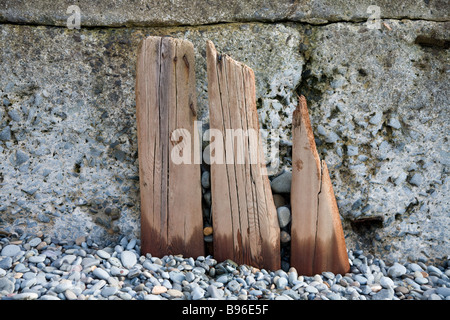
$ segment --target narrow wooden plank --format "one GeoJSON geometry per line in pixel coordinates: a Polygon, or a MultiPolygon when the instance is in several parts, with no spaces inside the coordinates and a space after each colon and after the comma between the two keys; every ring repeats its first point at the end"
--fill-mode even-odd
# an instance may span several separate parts
{"type": "MultiPolygon", "coordinates": [[[[214,239],[214,250],[216,259],[223,260],[233,257],[234,255],[232,232],[230,232],[231,220],[231,213],[230,193],[228,183],[228,176],[225,163],[224,154],[221,150],[211,150],[211,191],[214,196],[211,207],[212,208],[214,239]]],[[[216,67],[218,57],[217,52],[212,42],[207,41],[207,70],[208,86],[209,106],[210,110],[216,110],[209,113],[211,133],[217,130],[221,135],[213,138],[220,139],[221,146],[225,146],[224,135],[221,134],[225,131],[222,110],[221,89],[219,85],[218,71],[216,67]]],[[[218,145],[218,141],[211,141],[211,144],[218,145]]]]}
{"type": "Polygon", "coordinates": [[[196,105],[194,62],[194,51],[191,42],[165,37],[148,37],[142,41],[138,54],[136,77],[136,102],[138,129],[138,139],[141,197],[141,249],[143,253],[149,252],[153,255],[182,254],[188,256],[204,255],[202,228],[200,166],[193,161],[193,154],[190,162],[185,164],[175,164],[170,154],[174,148],[193,153],[192,140],[183,150],[179,145],[183,141],[171,139],[173,131],[186,130],[184,138],[193,137],[196,105]],[[180,63],[190,64],[189,68],[180,63]]]}
{"type": "Polygon", "coordinates": [[[261,169],[261,163],[262,145],[259,140],[259,124],[256,109],[255,81],[253,71],[243,64],[235,61],[229,56],[218,54],[212,42],[207,41],[207,50],[208,87],[210,111],[210,127],[221,131],[224,138],[223,142],[226,163],[222,164],[216,163],[211,164],[211,177],[214,236],[214,255],[217,260],[232,259],[238,263],[250,264],[262,268],[275,270],[280,268],[279,231],[275,208],[268,178],[261,169]],[[254,131],[256,139],[248,136],[249,129],[254,131]],[[252,155],[258,162],[252,163],[252,155]]]}
{"type": "Polygon", "coordinates": [[[159,83],[160,61],[160,44],[161,42],[159,38],[149,37],[140,43],[137,56],[136,75],[136,108],[139,163],[140,186],[141,200],[141,236],[141,246],[143,249],[155,252],[159,252],[160,248],[159,235],[153,230],[152,226],[159,223],[155,220],[159,217],[153,213],[160,211],[154,206],[160,201],[155,201],[156,193],[154,187],[160,185],[156,183],[160,177],[155,172],[155,150],[160,148],[158,147],[159,133],[159,83]]]}
{"type": "Polygon", "coordinates": [[[292,134],[293,138],[292,157],[291,210],[292,215],[291,230],[291,265],[295,267],[299,273],[307,275],[319,274],[324,271],[341,272],[346,269],[341,266],[348,265],[347,253],[338,211],[328,172],[325,165],[323,169],[316,147],[305,98],[301,95],[297,108],[293,114],[293,123],[292,134]],[[334,261],[338,255],[340,261],[334,261]]]}
{"type": "Polygon", "coordinates": [[[329,270],[336,274],[344,274],[350,270],[344,235],[337,205],[328,169],[326,163],[322,159],[322,182],[321,191],[319,195],[318,219],[314,266],[316,274],[325,270],[329,270]]]}
{"type": "Polygon", "coordinates": [[[176,108],[173,122],[172,118],[169,130],[171,135],[175,129],[180,134],[180,138],[171,141],[170,148],[171,156],[175,155],[187,161],[177,164],[170,160],[169,175],[170,192],[169,197],[169,241],[172,252],[182,252],[189,256],[196,256],[203,255],[203,227],[201,202],[198,197],[201,199],[201,184],[197,182],[201,175],[200,166],[194,162],[194,152],[200,151],[194,149],[194,125],[197,115],[197,101],[196,97],[194,48],[192,43],[178,39],[174,39],[176,46],[176,52],[173,59],[175,65],[176,87],[176,108]],[[176,147],[183,143],[182,149],[176,147]],[[172,153],[174,146],[176,153],[172,153]]]}

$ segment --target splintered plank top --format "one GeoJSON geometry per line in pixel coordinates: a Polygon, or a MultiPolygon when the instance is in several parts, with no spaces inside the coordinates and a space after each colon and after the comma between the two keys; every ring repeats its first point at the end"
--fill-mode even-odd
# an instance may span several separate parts
{"type": "Polygon", "coordinates": [[[241,63],[237,62],[225,55],[219,56],[212,42],[207,41],[207,64],[210,117],[210,128],[221,133],[216,135],[211,130],[211,140],[214,145],[211,149],[211,182],[214,235],[214,255],[217,260],[231,259],[240,264],[247,264],[267,269],[276,270],[280,268],[279,230],[276,211],[267,174],[259,133],[259,125],[256,107],[255,80],[253,70],[241,63]]]}
{"type": "Polygon", "coordinates": [[[138,145],[141,203],[141,249],[143,253],[148,252],[155,256],[161,256],[169,254],[182,254],[186,256],[197,256],[205,254],[202,232],[203,226],[202,219],[201,198],[200,165],[194,161],[194,153],[199,150],[194,149],[194,137],[196,114],[196,98],[193,45],[188,41],[166,37],[148,37],[141,42],[137,56],[136,85],[136,98],[138,145]],[[180,162],[180,158],[187,159],[191,161],[180,162]],[[191,153],[182,155],[185,151],[191,153]]]}
{"type": "Polygon", "coordinates": [[[292,214],[291,231],[291,265],[296,268],[298,272],[307,275],[321,274],[324,270],[342,274],[349,270],[349,265],[344,236],[337,205],[327,167],[324,161],[320,161],[311,126],[305,98],[301,95],[297,108],[293,114],[293,122],[292,134],[293,138],[292,161],[291,210],[292,214]]]}

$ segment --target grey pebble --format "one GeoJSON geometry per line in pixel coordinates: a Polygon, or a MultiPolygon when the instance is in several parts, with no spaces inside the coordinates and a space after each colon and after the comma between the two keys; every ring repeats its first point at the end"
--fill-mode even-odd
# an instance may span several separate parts
{"type": "Polygon", "coordinates": [[[11,244],[6,246],[2,249],[1,254],[2,256],[13,257],[19,254],[21,251],[20,247],[17,245],[11,244]]]}
{"type": "Polygon", "coordinates": [[[38,294],[34,292],[27,292],[23,293],[20,293],[16,294],[12,297],[14,301],[15,300],[34,300],[38,298],[38,294]]]}
{"type": "Polygon", "coordinates": [[[95,276],[100,279],[105,280],[107,280],[110,276],[110,274],[105,270],[101,268],[97,267],[98,268],[95,268],[93,272],[92,272],[94,276],[95,276]]]}
{"type": "Polygon", "coordinates": [[[0,292],[4,291],[5,292],[8,294],[13,293],[15,287],[14,282],[9,279],[5,277],[1,277],[3,278],[0,278],[0,292]]]}
{"type": "Polygon", "coordinates": [[[103,259],[108,259],[112,256],[109,253],[103,250],[97,250],[97,252],[96,252],[99,257],[103,259]]]}
{"type": "Polygon", "coordinates": [[[289,209],[285,206],[280,206],[282,207],[277,208],[277,213],[279,225],[280,228],[283,228],[287,226],[291,220],[291,213],[289,209]]]}
{"type": "Polygon", "coordinates": [[[194,288],[191,293],[192,293],[192,299],[194,300],[198,300],[204,297],[205,292],[202,288],[197,286],[197,287],[194,288]]]}
{"type": "Polygon", "coordinates": [[[128,269],[132,268],[137,262],[137,260],[136,256],[133,252],[129,251],[124,251],[122,252],[121,253],[121,262],[124,267],[128,269]]]}
{"type": "Polygon", "coordinates": [[[105,286],[101,291],[101,295],[106,298],[117,293],[118,289],[117,287],[111,286],[105,286]]]}
{"type": "Polygon", "coordinates": [[[389,276],[394,277],[399,277],[405,274],[407,270],[406,269],[404,266],[398,263],[394,263],[394,265],[389,268],[387,272],[389,276]]]}
{"type": "Polygon", "coordinates": [[[285,288],[288,284],[288,280],[286,279],[287,278],[282,277],[278,278],[278,279],[276,283],[277,289],[285,289],[285,288]]]}
{"type": "Polygon", "coordinates": [[[210,188],[210,175],[209,171],[204,171],[202,174],[201,179],[201,183],[203,187],[203,188],[208,189],[210,188]]]}
{"type": "Polygon", "coordinates": [[[273,192],[276,193],[289,193],[291,189],[292,172],[286,171],[285,172],[278,176],[274,178],[271,182],[271,187],[273,192]]]}

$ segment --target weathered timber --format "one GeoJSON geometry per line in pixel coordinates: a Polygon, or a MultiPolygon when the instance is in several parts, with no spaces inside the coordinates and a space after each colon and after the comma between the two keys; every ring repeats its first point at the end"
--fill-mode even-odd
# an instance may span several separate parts
{"type": "Polygon", "coordinates": [[[148,37],[141,42],[138,52],[136,70],[136,106],[141,204],[141,249],[143,253],[150,253],[155,256],[161,256],[169,254],[181,254],[194,257],[204,254],[202,211],[201,204],[201,181],[200,164],[195,159],[195,152],[200,151],[194,148],[195,125],[197,105],[194,65],[194,50],[191,42],[167,37],[148,37]]]}
{"type": "Polygon", "coordinates": [[[350,270],[342,226],[336,201],[327,166],[325,161],[320,161],[311,126],[305,96],[300,96],[297,108],[293,113],[292,132],[293,141],[292,154],[291,210],[292,214],[291,231],[291,266],[295,267],[299,274],[311,275],[320,274],[325,271],[330,271],[337,274],[344,274],[350,270]]]}
{"type": "Polygon", "coordinates": [[[280,232],[263,153],[259,132],[259,124],[256,106],[255,79],[252,69],[226,55],[219,55],[211,41],[207,41],[207,68],[211,139],[210,149],[212,205],[214,237],[214,255],[217,260],[231,259],[240,264],[247,264],[262,268],[276,270],[280,268],[280,232]]]}

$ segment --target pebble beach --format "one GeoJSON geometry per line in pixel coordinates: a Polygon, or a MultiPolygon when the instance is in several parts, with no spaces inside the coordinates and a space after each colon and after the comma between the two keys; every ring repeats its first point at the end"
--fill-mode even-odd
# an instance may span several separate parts
{"type": "Polygon", "coordinates": [[[149,254],[140,255],[140,239],[123,237],[116,243],[100,246],[83,236],[73,241],[59,241],[41,234],[25,235],[18,237],[4,235],[0,240],[0,300],[7,300],[450,300],[450,259],[440,265],[432,265],[423,260],[404,264],[396,262],[387,266],[382,259],[358,250],[348,250],[351,272],[342,275],[325,272],[311,276],[300,275],[292,266],[287,270],[265,270],[246,265],[239,265],[230,260],[217,261],[211,256],[188,257],[168,255],[163,257],[154,257],[149,254]]]}

